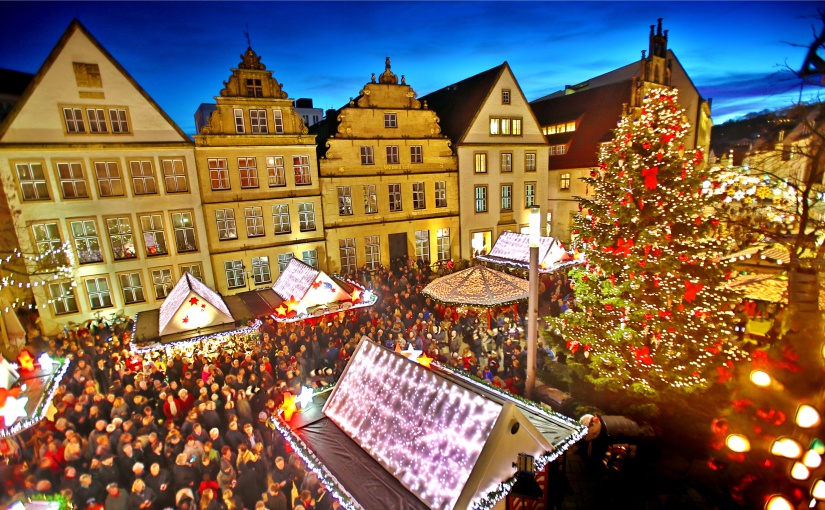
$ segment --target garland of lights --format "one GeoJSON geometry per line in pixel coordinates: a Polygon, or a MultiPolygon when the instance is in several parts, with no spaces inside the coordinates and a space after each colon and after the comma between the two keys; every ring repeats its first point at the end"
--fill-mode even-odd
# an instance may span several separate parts
{"type": "MultiPolygon", "coordinates": [[[[27,276],[38,276],[42,280],[31,282],[18,281],[12,276],[4,276],[0,278],[0,290],[7,288],[27,289],[40,287],[44,287],[49,283],[55,280],[71,277],[73,273],[73,252],[70,243],[65,243],[58,248],[47,250],[36,256],[26,255],[15,247],[11,254],[0,259],[0,263],[9,263],[14,259],[23,259],[26,263],[37,265],[40,261],[48,258],[55,259],[55,255],[65,256],[67,263],[57,265],[52,269],[51,278],[47,278],[48,274],[27,276]]],[[[4,308],[4,313],[8,312],[24,302],[20,297],[16,297],[14,301],[4,308]]],[[[45,308],[56,300],[49,298],[46,302],[42,303],[40,307],[45,308]]],[[[38,305],[29,303],[25,305],[27,309],[36,309],[38,305]]],[[[72,286],[76,288],[76,282],[72,281],[72,286]]]]}
{"type": "Polygon", "coordinates": [[[26,498],[30,502],[40,501],[54,503],[58,503],[58,510],[70,510],[74,508],[74,505],[69,498],[60,493],[57,493],[52,495],[42,494],[35,494],[26,498]]]}
{"type": "MultiPolygon", "coordinates": [[[[157,343],[148,346],[135,348],[133,352],[137,354],[143,354],[162,349],[172,350],[181,348],[192,345],[198,342],[205,342],[230,335],[247,335],[258,332],[262,323],[261,319],[257,319],[247,327],[237,329],[230,331],[226,331],[165,344],[157,343]]],[[[138,321],[138,312],[134,317],[134,321],[132,329],[131,341],[134,344],[137,339],[135,335],[138,321]]]]}
{"type": "Polygon", "coordinates": [[[663,387],[689,392],[709,386],[719,367],[728,372],[743,355],[730,341],[734,334],[728,324],[737,300],[734,292],[718,283],[733,276],[729,261],[723,258],[730,244],[717,228],[721,222],[711,212],[717,201],[703,191],[703,183],[714,178],[712,169],[704,169],[702,150],[686,151],[683,142],[689,127],[677,102],[676,90],[654,89],[646,96],[638,114],[621,118],[613,141],[601,148],[600,163],[584,180],[593,196],[580,199],[581,214],[576,218],[574,234],[580,236],[587,264],[571,272],[579,310],[548,321],[561,331],[571,354],[586,357],[596,385],[629,389],[651,397],[663,387]]]}
{"type": "Polygon", "coordinates": [[[53,371],[55,364],[60,363],[57,373],[53,377],[45,393],[46,397],[37,406],[29,419],[15,422],[11,427],[6,427],[0,430],[0,439],[2,439],[16,435],[34,426],[44,418],[51,404],[62,379],[70,364],[70,360],[66,358],[53,358],[53,371]]]}

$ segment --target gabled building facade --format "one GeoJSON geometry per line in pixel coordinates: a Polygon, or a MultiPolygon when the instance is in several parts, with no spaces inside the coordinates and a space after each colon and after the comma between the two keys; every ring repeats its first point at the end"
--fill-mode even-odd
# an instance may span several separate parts
{"type": "Polygon", "coordinates": [[[662,20],[658,19],[658,26],[650,26],[649,49],[642,52],[641,60],[530,102],[549,144],[549,169],[547,213],[548,234],[565,242],[571,241],[573,219],[578,212],[578,197],[588,196],[590,190],[580,179],[589,175],[590,170],[598,165],[598,156],[601,145],[611,140],[616,126],[623,114],[634,115],[649,90],[659,87],[673,87],[678,89],[680,102],[690,126],[685,142],[686,149],[702,148],[708,154],[712,124],[710,102],[701,96],[674,53],[667,48],[668,32],[662,30],[662,20]]]}
{"type": "Polygon", "coordinates": [[[212,285],[205,233],[191,140],[78,21],[72,22],[0,127],[0,172],[5,199],[4,224],[13,227],[14,239],[22,252],[42,259],[27,262],[26,274],[43,273],[20,283],[29,286],[39,311],[44,334],[54,334],[68,323],[82,323],[96,316],[127,315],[158,306],[185,271],[212,285]],[[69,267],[69,273],[55,280],[51,266],[69,267]],[[65,243],[71,247],[65,254],[61,248],[65,243]]]}
{"type": "Polygon", "coordinates": [[[310,135],[300,116],[295,113],[294,103],[252,49],[248,49],[216,98],[216,107],[195,139],[195,154],[208,241],[208,249],[214,271],[215,289],[225,295],[260,286],[270,286],[293,256],[316,268],[326,268],[323,213],[314,134],[310,135]]]}
{"type": "Polygon", "coordinates": [[[505,63],[422,97],[425,107],[437,112],[444,132],[451,140],[458,158],[461,235],[460,240],[461,258],[470,259],[479,254],[489,253],[498,236],[505,231],[521,232],[527,228],[531,207],[538,207],[544,212],[547,204],[548,146],[537,121],[509,65],[505,63]]]}
{"type": "Polygon", "coordinates": [[[459,255],[458,174],[449,139],[441,134],[437,114],[418,101],[414,90],[392,72],[388,57],[384,72],[376,79],[375,74],[354,99],[341,109],[328,111],[325,121],[312,128],[318,135],[320,172],[324,193],[325,227],[329,252],[328,267],[331,272],[349,273],[357,268],[375,269],[380,265],[388,266],[405,256],[429,263],[448,260],[459,255]]]}

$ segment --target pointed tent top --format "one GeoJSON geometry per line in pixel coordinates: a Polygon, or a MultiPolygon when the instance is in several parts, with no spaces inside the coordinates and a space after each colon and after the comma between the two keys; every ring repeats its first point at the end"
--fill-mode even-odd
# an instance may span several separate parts
{"type": "Polygon", "coordinates": [[[385,71],[380,75],[379,79],[379,83],[384,84],[398,84],[398,76],[391,72],[390,57],[386,57],[385,64],[385,71]]]}
{"type": "Polygon", "coordinates": [[[161,305],[159,311],[158,330],[162,334],[179,309],[184,303],[190,292],[194,292],[218,310],[230,318],[234,318],[222,298],[213,290],[192,276],[188,272],[184,272],[183,275],[161,305]]]}
{"type": "Polygon", "coordinates": [[[527,280],[479,265],[436,279],[423,289],[422,293],[442,303],[489,308],[527,299],[529,294],[529,284],[527,280]]]}
{"type": "Polygon", "coordinates": [[[238,65],[238,69],[257,70],[266,70],[266,66],[261,63],[261,57],[257,55],[255,51],[249,45],[246,52],[240,56],[242,60],[238,65]]]}
{"type": "MultiPolygon", "coordinates": [[[[489,254],[477,256],[477,259],[487,262],[504,265],[512,267],[529,268],[529,255],[530,251],[528,235],[512,232],[502,232],[489,254]]],[[[565,250],[561,242],[552,237],[542,236],[539,241],[539,271],[543,273],[552,272],[561,268],[580,263],[572,258],[565,250]]]]}

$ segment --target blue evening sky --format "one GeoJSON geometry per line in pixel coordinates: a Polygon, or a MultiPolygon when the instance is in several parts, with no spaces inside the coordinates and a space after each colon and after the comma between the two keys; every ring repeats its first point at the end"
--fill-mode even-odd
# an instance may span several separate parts
{"type": "MultiPolygon", "coordinates": [[[[445,2],[190,2],[0,2],[4,27],[0,34],[0,67],[35,73],[72,19],[76,16],[89,30],[187,133],[194,133],[194,112],[201,103],[213,101],[248,45],[244,33],[248,24],[252,46],[291,98],[312,97],[317,108],[338,108],[357,95],[372,73],[383,72],[385,56],[391,56],[393,70],[422,95],[508,61],[529,101],[635,61],[648,46],[649,27],[661,16],[669,33],[669,48],[674,51],[702,94],[713,99],[713,116],[716,124],[752,111],[785,106],[800,98],[800,87],[783,68],[799,69],[807,47],[819,28],[816,9],[825,9],[824,2],[475,2],[467,1],[445,2]]],[[[804,90],[806,99],[816,89],[804,90]]]]}

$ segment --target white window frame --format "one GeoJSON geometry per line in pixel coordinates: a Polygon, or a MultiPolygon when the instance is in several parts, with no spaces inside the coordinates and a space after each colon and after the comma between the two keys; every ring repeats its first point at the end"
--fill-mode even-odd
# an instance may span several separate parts
{"type": "Polygon", "coordinates": [[[295,186],[303,186],[312,184],[310,169],[309,155],[293,155],[293,167],[295,182],[295,186]]]}
{"type": "Polygon", "coordinates": [[[111,126],[111,132],[114,134],[127,134],[130,132],[128,118],[126,109],[113,108],[108,110],[109,118],[111,126]]]}
{"type": "Polygon", "coordinates": [[[151,160],[138,160],[136,161],[129,161],[130,171],[132,180],[133,192],[136,196],[157,194],[157,188],[151,160]]]}
{"type": "Polygon", "coordinates": [[[195,228],[193,215],[191,211],[181,211],[171,213],[171,217],[177,253],[181,253],[198,251],[197,241],[195,235],[195,228]]]}
{"type": "Polygon", "coordinates": [[[150,270],[155,294],[157,300],[161,300],[166,298],[171,290],[174,286],[172,276],[172,270],[169,268],[159,268],[150,270]]]}
{"type": "Polygon", "coordinates": [[[21,198],[25,201],[50,200],[51,199],[42,163],[17,163],[15,165],[20,186],[21,192],[21,198]]]}
{"type": "Polygon", "coordinates": [[[188,192],[188,182],[184,163],[182,159],[160,159],[163,170],[166,194],[188,192]]]}
{"type": "Polygon", "coordinates": [[[223,241],[226,240],[233,240],[238,238],[237,232],[237,228],[234,209],[231,208],[227,209],[215,209],[217,230],[219,235],[219,240],[223,241]]]}
{"type": "Polygon", "coordinates": [[[318,269],[318,254],[317,249],[310,249],[302,251],[302,261],[308,265],[314,268],[318,269]]]}
{"type": "Polygon", "coordinates": [[[227,285],[227,289],[232,289],[241,288],[246,286],[246,275],[243,273],[245,268],[242,260],[239,259],[235,260],[224,261],[224,267],[227,285]]]}
{"type": "Polygon", "coordinates": [[[450,240],[450,228],[446,227],[437,229],[436,239],[437,243],[437,253],[438,261],[445,261],[451,259],[450,240]]]}
{"type": "Polygon", "coordinates": [[[242,189],[259,188],[257,162],[257,158],[253,157],[239,157],[237,160],[240,184],[242,189]]]}
{"type": "Polygon", "coordinates": [[[384,128],[397,128],[397,113],[384,113],[384,128]]]}
{"type": "Polygon", "coordinates": [[[272,206],[272,212],[274,231],[275,234],[282,234],[291,233],[291,223],[289,209],[289,204],[276,204],[272,206]]]}
{"type": "Polygon", "coordinates": [[[98,185],[99,197],[105,197],[124,196],[124,189],[122,179],[117,161],[99,161],[94,163],[95,171],[95,175],[98,185]]]}
{"type": "Polygon", "coordinates": [[[260,237],[265,236],[265,230],[262,210],[261,206],[244,207],[244,212],[246,227],[247,237],[251,238],[254,237],[260,237]]]}
{"type": "Polygon", "coordinates": [[[268,134],[267,113],[265,109],[249,109],[250,121],[251,134],[268,134]]]}
{"type": "Polygon", "coordinates": [[[488,169],[487,164],[487,153],[474,153],[474,173],[479,174],[487,173],[488,169]]]}
{"type": "Polygon", "coordinates": [[[272,281],[269,260],[269,256],[261,256],[257,257],[252,257],[252,278],[256,285],[263,285],[272,281]]]}
{"type": "Polygon", "coordinates": [[[203,282],[203,269],[201,263],[192,263],[190,264],[185,264],[180,266],[181,275],[187,272],[193,277],[203,282]]]}
{"type": "Polygon", "coordinates": [[[435,208],[442,208],[447,207],[447,202],[446,181],[435,181],[435,208]]]}
{"type": "Polygon", "coordinates": [[[143,236],[144,246],[145,251],[148,257],[163,256],[169,254],[169,248],[166,240],[165,231],[163,224],[162,214],[158,213],[140,214],[138,218],[141,226],[141,232],[143,236]],[[157,253],[150,253],[150,247],[152,244],[157,248],[157,253]]]}
{"type": "Polygon", "coordinates": [[[99,276],[84,279],[84,284],[91,309],[93,310],[112,307],[111,290],[107,277],[103,276],[99,276]]]}
{"type": "Polygon", "coordinates": [[[512,165],[513,155],[512,153],[501,152],[500,157],[500,166],[501,164],[500,171],[503,173],[509,173],[513,171],[512,165]]]}
{"type": "Polygon", "coordinates": [[[363,189],[364,203],[365,214],[373,214],[378,213],[377,188],[376,184],[369,184],[367,185],[363,185],[363,189]]]}
{"type": "Polygon", "coordinates": [[[65,107],[62,109],[67,133],[74,134],[82,134],[86,133],[85,125],[81,108],[65,107]]]}
{"type": "Polygon", "coordinates": [[[357,261],[355,239],[353,238],[341,238],[339,241],[339,254],[341,265],[341,272],[344,274],[351,273],[357,270],[357,261]]]}
{"type": "Polygon", "coordinates": [[[423,147],[420,145],[410,146],[410,164],[419,164],[423,163],[423,147]]]}
{"type": "Polygon", "coordinates": [[[488,212],[488,187],[485,185],[477,185],[474,189],[475,213],[484,213],[488,212]],[[482,193],[480,194],[480,190],[482,193]]]}
{"type": "Polygon", "coordinates": [[[61,186],[62,199],[88,198],[89,196],[82,163],[78,162],[59,162],[55,164],[60,182],[61,186]]]}
{"type": "Polygon", "coordinates": [[[400,162],[399,147],[395,145],[389,145],[391,146],[386,146],[386,150],[387,164],[399,164],[400,162]]]}
{"type": "Polygon", "coordinates": [[[374,270],[379,268],[381,264],[380,238],[377,234],[372,236],[365,236],[365,247],[366,267],[371,270],[374,270]]]}
{"type": "Polygon", "coordinates": [[[529,183],[525,183],[525,208],[531,208],[536,206],[536,183],[531,182],[529,183]]]}
{"type": "Polygon", "coordinates": [[[316,231],[315,213],[314,208],[314,203],[310,202],[298,202],[299,230],[302,232],[316,231]]]}
{"type": "Polygon", "coordinates": [[[536,153],[529,152],[525,154],[525,172],[534,172],[537,170],[536,163],[536,153]]]}
{"type": "Polygon", "coordinates": [[[128,273],[122,273],[118,275],[118,280],[123,294],[124,304],[133,304],[145,302],[145,295],[140,272],[132,272],[128,273]]]}
{"type": "Polygon", "coordinates": [[[69,222],[69,226],[74,242],[78,263],[83,264],[98,263],[103,262],[102,252],[97,228],[96,221],[92,219],[78,219],[69,222]]]}
{"type": "Polygon", "coordinates": [[[286,187],[286,182],[284,160],[284,156],[266,156],[268,183],[269,187],[286,187]]]}
{"type": "Polygon", "coordinates": [[[420,260],[429,264],[430,260],[430,245],[429,230],[415,230],[415,256],[416,260],[420,260]]]}
{"type": "Polygon", "coordinates": [[[361,165],[374,165],[374,150],[373,146],[360,146],[361,165]]]}
{"type": "Polygon", "coordinates": [[[136,258],[137,256],[133,230],[130,217],[126,216],[114,217],[106,218],[107,233],[115,260],[124,260],[136,258]],[[131,244],[131,251],[128,249],[131,244]]]}
{"type": "Polygon", "coordinates": [[[282,110],[278,109],[273,109],[273,114],[274,134],[283,134],[284,130],[283,115],[282,110]]]}
{"type": "Polygon", "coordinates": [[[282,253],[277,255],[278,258],[279,274],[283,273],[290,261],[294,257],[293,253],[282,253]]]}
{"type": "Polygon", "coordinates": [[[509,212],[513,210],[513,206],[512,201],[513,198],[512,193],[513,184],[501,184],[501,211],[509,212]]]}
{"type": "Polygon", "coordinates": [[[207,165],[209,170],[211,189],[214,190],[227,190],[231,189],[231,184],[229,176],[228,164],[226,158],[207,158],[207,165]]]}
{"type": "Polygon", "coordinates": [[[337,188],[338,204],[339,216],[349,216],[353,215],[352,198],[351,186],[338,186],[337,188]]]}
{"type": "Polygon", "coordinates": [[[388,186],[389,212],[398,212],[403,210],[401,187],[401,183],[389,183],[388,186]]]}
{"type": "Polygon", "coordinates": [[[560,191],[569,191],[571,186],[571,173],[566,172],[559,175],[560,191]]]}
{"type": "Polygon", "coordinates": [[[48,283],[49,294],[53,309],[55,315],[61,315],[79,312],[72,282],[65,281],[63,282],[48,283]]]}
{"type": "Polygon", "coordinates": [[[426,187],[424,182],[412,182],[413,206],[413,210],[421,210],[426,209],[426,187]]]}
{"type": "Polygon", "coordinates": [[[245,134],[246,130],[245,129],[245,125],[244,114],[243,109],[235,108],[233,110],[236,134],[245,134]]]}
{"type": "Polygon", "coordinates": [[[108,127],[107,127],[105,110],[101,108],[87,108],[86,112],[89,124],[89,132],[93,134],[108,134],[108,127]]]}

